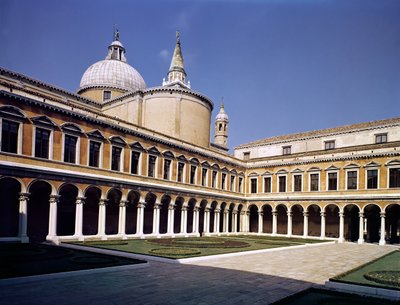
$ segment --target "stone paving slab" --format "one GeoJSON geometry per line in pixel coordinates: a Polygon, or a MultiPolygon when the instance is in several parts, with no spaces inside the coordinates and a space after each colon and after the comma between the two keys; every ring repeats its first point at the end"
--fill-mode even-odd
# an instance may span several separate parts
{"type": "Polygon", "coordinates": [[[213,258],[189,264],[173,264],[151,261],[149,267],[131,270],[92,274],[86,274],[62,278],[43,280],[36,282],[13,284],[0,286],[0,305],[11,305],[30,305],[97,304],[102,305],[119,304],[268,304],[315,285],[322,284],[330,277],[353,268],[392,251],[393,247],[385,246],[346,244],[335,244],[318,247],[307,247],[274,252],[239,256],[228,258],[213,258]]]}

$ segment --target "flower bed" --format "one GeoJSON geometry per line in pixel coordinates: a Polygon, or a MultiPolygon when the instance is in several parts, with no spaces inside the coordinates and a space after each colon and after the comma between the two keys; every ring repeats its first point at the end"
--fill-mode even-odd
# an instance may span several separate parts
{"type": "Polygon", "coordinates": [[[181,238],[176,239],[168,238],[163,239],[149,239],[145,241],[148,243],[172,247],[193,248],[242,248],[251,246],[247,242],[228,239],[218,238],[181,238]]]}

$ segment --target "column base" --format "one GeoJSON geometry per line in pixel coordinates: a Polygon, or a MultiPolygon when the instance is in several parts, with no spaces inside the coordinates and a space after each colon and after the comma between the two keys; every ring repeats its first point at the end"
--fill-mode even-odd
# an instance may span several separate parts
{"type": "Polygon", "coordinates": [[[20,239],[21,243],[29,243],[29,237],[27,236],[21,236],[20,239]]]}
{"type": "Polygon", "coordinates": [[[303,239],[307,239],[308,237],[308,235],[303,235],[302,237],[303,239]]]}
{"type": "Polygon", "coordinates": [[[384,240],[380,240],[379,243],[379,245],[386,245],[386,241],[384,240]]]}
{"type": "Polygon", "coordinates": [[[338,238],[338,242],[340,243],[344,243],[345,239],[344,241],[344,238],[338,238]]]}
{"type": "Polygon", "coordinates": [[[363,244],[364,243],[364,239],[358,239],[357,243],[359,244],[363,244]]]}
{"type": "Polygon", "coordinates": [[[58,236],[48,236],[50,235],[46,236],[46,241],[48,241],[58,245],[60,244],[60,241],[58,236]]]}
{"type": "Polygon", "coordinates": [[[326,239],[325,238],[325,236],[320,236],[319,238],[322,240],[326,239]]]}

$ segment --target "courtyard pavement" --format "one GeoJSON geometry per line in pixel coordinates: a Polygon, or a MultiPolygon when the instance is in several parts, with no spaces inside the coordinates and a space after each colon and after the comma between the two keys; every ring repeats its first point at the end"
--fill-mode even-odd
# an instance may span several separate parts
{"type": "Polygon", "coordinates": [[[151,261],[148,267],[101,273],[73,275],[64,278],[44,279],[22,283],[7,284],[0,281],[0,305],[25,304],[33,305],[92,304],[100,305],[117,304],[264,304],[268,304],[313,286],[323,284],[327,279],[385,254],[393,250],[392,246],[346,244],[326,244],[292,249],[288,248],[270,252],[230,257],[216,257],[205,260],[193,261],[181,264],[151,261]]]}

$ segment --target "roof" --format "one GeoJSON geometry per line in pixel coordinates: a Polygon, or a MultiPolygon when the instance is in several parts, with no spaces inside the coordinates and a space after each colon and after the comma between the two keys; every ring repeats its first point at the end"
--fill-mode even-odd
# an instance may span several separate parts
{"type": "Polygon", "coordinates": [[[301,140],[307,138],[319,137],[331,135],[341,133],[360,130],[367,129],[375,127],[391,125],[400,125],[400,117],[387,119],[368,122],[359,123],[331,128],[291,134],[284,135],[266,138],[262,139],[239,145],[234,149],[237,149],[254,146],[258,146],[266,144],[270,144],[280,142],[285,142],[297,140],[301,140]]]}

